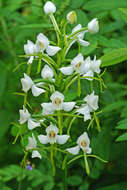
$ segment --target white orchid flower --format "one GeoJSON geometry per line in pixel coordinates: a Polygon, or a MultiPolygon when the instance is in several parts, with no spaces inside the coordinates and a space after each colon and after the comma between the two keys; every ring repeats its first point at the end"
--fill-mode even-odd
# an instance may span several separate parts
{"type": "Polygon", "coordinates": [[[88,23],[88,31],[92,34],[94,34],[98,32],[99,31],[99,27],[98,20],[99,19],[95,18],[93,20],[88,23]]]}
{"type": "MultiPolygon", "coordinates": [[[[81,46],[88,46],[89,44],[89,42],[88,42],[84,40],[83,41],[85,33],[89,31],[87,30],[84,31],[77,34],[73,37],[70,39],[73,39],[74,37],[74,39],[71,43],[69,47],[70,48],[73,44],[74,43],[77,41],[81,46]]],[[[81,29],[82,29],[82,25],[80,24],[79,24],[72,29],[72,33],[70,34],[73,34],[77,31],[81,29]]]]}
{"type": "Polygon", "coordinates": [[[20,116],[19,123],[21,124],[25,124],[23,123],[28,122],[28,129],[31,130],[37,127],[41,127],[40,126],[41,121],[36,121],[35,119],[31,118],[31,115],[27,109],[23,106],[23,109],[21,110],[19,110],[20,116]]]}
{"type": "MultiPolygon", "coordinates": [[[[87,77],[85,76],[94,77],[94,73],[98,73],[98,74],[102,71],[100,70],[101,60],[96,60],[96,56],[95,55],[93,60],[92,61],[90,57],[87,57],[85,60],[85,74],[82,76],[84,76],[87,77]]],[[[94,80],[91,78],[85,78],[88,80],[94,80]]]]}
{"type": "Polygon", "coordinates": [[[41,75],[43,79],[48,79],[52,80],[54,76],[54,73],[52,69],[47,65],[45,65],[41,72],[41,75]]]}
{"type": "MultiPolygon", "coordinates": [[[[37,147],[37,142],[35,138],[33,133],[32,132],[32,137],[28,137],[28,145],[26,147],[27,152],[29,150],[36,149],[37,147]]],[[[41,159],[41,155],[40,154],[37,150],[33,150],[32,152],[32,156],[31,157],[33,158],[37,157],[41,159]]]]}
{"type": "Polygon", "coordinates": [[[57,46],[53,46],[49,45],[50,43],[48,39],[44,34],[40,33],[37,37],[36,44],[36,51],[39,52],[44,52],[46,49],[47,54],[50,56],[54,56],[61,48],[57,46]]]}
{"type": "Polygon", "coordinates": [[[23,106],[23,110],[19,110],[20,116],[19,123],[22,124],[23,124],[30,119],[31,116],[28,110],[23,106]]]}
{"type": "Polygon", "coordinates": [[[86,132],[85,132],[77,139],[77,143],[78,145],[77,146],[70,148],[65,149],[70,153],[74,155],[77,155],[79,152],[81,148],[82,150],[82,151],[88,154],[89,154],[93,151],[92,150],[89,146],[90,146],[90,140],[86,132]]]}
{"type": "Polygon", "coordinates": [[[31,88],[33,96],[35,96],[36,97],[45,92],[45,90],[41,88],[37,87],[37,84],[35,85],[31,78],[26,74],[24,72],[24,78],[21,79],[22,89],[24,92],[28,92],[31,88]]]}
{"type": "Polygon", "coordinates": [[[84,115],[84,121],[91,119],[91,117],[90,112],[94,111],[98,109],[98,96],[96,95],[94,95],[94,91],[89,95],[88,95],[83,99],[86,103],[87,104],[83,104],[79,109],[78,108],[76,112],[80,114],[84,115]]]}
{"type": "MultiPolygon", "coordinates": [[[[32,41],[28,40],[27,39],[27,44],[24,45],[24,50],[26,55],[32,54],[36,53],[36,46],[35,45],[32,41]]],[[[28,56],[29,58],[28,62],[27,63],[27,64],[31,64],[33,61],[34,60],[34,56],[28,56]]]]}
{"type": "Polygon", "coordinates": [[[54,113],[55,110],[62,110],[67,111],[67,112],[72,110],[74,108],[75,104],[75,102],[64,102],[64,95],[61,93],[57,91],[55,91],[51,96],[50,98],[52,102],[48,103],[42,103],[41,105],[43,108],[43,115],[51,114],[54,113]]]}
{"type": "Polygon", "coordinates": [[[98,109],[98,97],[99,99],[98,95],[94,95],[94,91],[89,95],[87,95],[84,99],[84,100],[87,104],[89,108],[90,112],[94,110],[94,111],[98,109]]]}
{"type": "Polygon", "coordinates": [[[47,127],[46,130],[47,135],[39,135],[38,138],[40,142],[40,143],[44,144],[48,144],[48,143],[52,144],[56,143],[61,144],[65,144],[67,141],[69,137],[68,135],[58,135],[59,131],[59,129],[55,126],[51,124],[49,124],[51,125],[47,127]]]}
{"type": "Polygon", "coordinates": [[[65,67],[60,68],[60,71],[65,75],[70,75],[75,71],[81,75],[83,75],[85,71],[85,64],[83,56],[80,52],[71,62],[71,66],[65,67]]]}
{"type": "Polygon", "coordinates": [[[51,1],[47,1],[44,6],[44,12],[47,14],[51,13],[55,13],[56,11],[56,7],[51,1]]]}

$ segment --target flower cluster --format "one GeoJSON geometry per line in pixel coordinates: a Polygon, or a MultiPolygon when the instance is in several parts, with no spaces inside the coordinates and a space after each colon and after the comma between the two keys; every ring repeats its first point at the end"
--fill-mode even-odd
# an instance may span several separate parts
{"type": "MultiPolygon", "coordinates": [[[[54,144],[62,145],[66,143],[70,137],[69,131],[71,126],[73,122],[70,122],[71,124],[65,128],[63,121],[67,118],[73,117],[71,121],[76,118],[83,118],[84,116],[84,121],[91,120],[95,111],[99,108],[98,103],[99,96],[95,94],[94,89],[91,89],[91,93],[86,95],[83,99],[80,92],[78,97],[73,101],[66,101],[67,93],[69,88],[71,88],[71,84],[77,80],[78,80],[78,85],[77,87],[78,91],[81,91],[80,85],[80,79],[86,79],[91,83],[94,78],[94,74],[99,75],[101,71],[100,69],[101,61],[96,59],[95,55],[93,60],[90,57],[84,58],[81,52],[78,52],[77,56],[71,59],[69,65],[66,64],[66,60],[65,58],[68,52],[72,45],[76,42],[80,45],[85,47],[89,45],[89,42],[85,41],[84,38],[85,33],[90,32],[88,33],[94,34],[99,31],[99,26],[98,21],[96,18],[89,22],[86,28],[82,27],[80,23],[72,29],[72,33],[70,35],[62,34],[58,26],[54,16],[56,9],[55,5],[49,1],[44,5],[44,11],[50,18],[54,26],[57,36],[58,43],[57,46],[51,46],[48,38],[42,33],[38,34],[35,44],[29,40],[27,42],[24,46],[25,56],[28,60],[27,65],[29,69],[29,73],[24,73],[24,78],[21,78],[22,89],[24,93],[24,102],[23,109],[19,110],[20,116],[19,122],[22,127],[27,121],[28,129],[33,131],[32,136],[28,137],[28,143],[24,150],[28,151],[32,151],[32,158],[39,157],[37,158],[42,158],[41,149],[45,149],[46,144],[51,144],[51,154],[56,147],[54,144]],[[41,105],[42,109],[41,114],[40,112],[33,114],[28,111],[27,105],[31,108],[29,102],[28,104],[27,95],[31,89],[33,97],[37,97],[44,93],[41,105]],[[34,58],[40,61],[44,60],[41,72],[37,73],[40,77],[32,81],[31,74],[31,64],[34,64],[34,58]],[[42,126],[46,127],[46,135],[42,134],[43,127],[42,126]],[[51,56],[55,56],[53,55],[57,54],[57,61],[54,61],[51,56]],[[39,127],[37,131],[35,136],[34,132],[38,126],[39,127]],[[63,130],[65,132],[67,129],[67,133],[63,134],[63,130]],[[38,147],[38,143],[43,144],[43,146],[39,145],[38,147]],[[79,102],[77,101],[79,97],[79,102]]],[[[90,148],[90,140],[86,131],[77,139],[77,146],[70,148],[67,146],[65,150],[57,149],[60,150],[67,154],[77,155],[81,149],[85,155],[92,153],[92,148],[90,148]]],[[[66,28],[66,24],[74,24],[77,19],[76,13],[73,11],[67,14],[67,20],[64,26],[66,28]]],[[[52,159],[51,161],[52,165],[53,163],[52,159]]]]}

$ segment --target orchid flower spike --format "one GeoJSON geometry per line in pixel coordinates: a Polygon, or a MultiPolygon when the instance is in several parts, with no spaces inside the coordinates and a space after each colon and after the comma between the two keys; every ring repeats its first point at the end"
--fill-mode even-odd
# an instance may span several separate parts
{"type": "Polygon", "coordinates": [[[65,149],[70,153],[74,155],[77,155],[79,153],[80,149],[83,149],[81,150],[87,154],[89,154],[93,151],[92,150],[89,146],[90,146],[90,140],[86,132],[85,132],[77,139],[77,143],[78,145],[77,146],[70,148],[65,149]]]}
{"type": "Polygon", "coordinates": [[[83,75],[85,71],[85,64],[83,56],[80,52],[71,62],[71,65],[67,67],[64,67],[60,68],[60,71],[65,75],[71,75],[75,70],[75,72],[81,74],[79,75],[83,75]]]}
{"type": "Polygon", "coordinates": [[[55,91],[51,96],[50,98],[52,102],[48,103],[42,103],[41,105],[43,109],[43,115],[46,115],[54,113],[55,110],[62,110],[67,111],[67,112],[72,110],[74,108],[75,104],[75,102],[64,102],[64,95],[61,93],[57,91],[55,91]]]}
{"type": "MultiPolygon", "coordinates": [[[[32,54],[36,53],[36,47],[34,43],[32,41],[28,40],[27,39],[27,44],[24,45],[24,50],[26,55],[32,54]]],[[[29,59],[27,63],[27,64],[31,64],[33,62],[34,58],[34,56],[30,55],[32,56],[27,56],[29,59]]]]}
{"type": "Polygon", "coordinates": [[[99,30],[99,25],[98,20],[99,19],[95,18],[93,20],[88,23],[88,31],[92,34],[94,34],[98,32],[99,30]]]}
{"type": "MultiPolygon", "coordinates": [[[[87,57],[85,60],[85,66],[84,71],[85,69],[85,74],[82,76],[86,77],[89,76],[90,77],[94,77],[94,73],[98,73],[98,74],[102,71],[100,70],[101,60],[100,59],[96,60],[96,56],[95,55],[93,60],[92,61],[90,57],[87,57]]],[[[85,78],[88,80],[94,80],[91,78],[85,78]]]]}
{"type": "Polygon", "coordinates": [[[50,1],[47,1],[44,6],[44,12],[47,14],[51,13],[55,13],[56,12],[56,8],[54,4],[50,1]]]}
{"type": "MultiPolygon", "coordinates": [[[[28,145],[26,147],[27,152],[29,150],[36,149],[37,147],[37,142],[35,138],[33,133],[32,132],[32,137],[28,137],[28,145]]],[[[31,157],[33,158],[37,157],[41,159],[41,155],[40,154],[37,150],[33,150],[32,152],[32,156],[31,157]]]]}
{"type": "Polygon", "coordinates": [[[33,96],[35,96],[36,97],[45,92],[45,90],[41,88],[38,87],[38,84],[34,84],[34,83],[30,77],[26,74],[24,72],[24,78],[21,78],[22,89],[24,92],[28,92],[31,88],[33,96]]]}
{"type": "Polygon", "coordinates": [[[47,135],[39,135],[38,138],[40,142],[40,143],[44,144],[48,144],[48,143],[52,144],[56,143],[61,144],[65,144],[67,141],[69,137],[68,135],[58,135],[59,131],[59,129],[55,126],[51,124],[49,124],[51,125],[47,127],[46,130],[47,135]]]}
{"type": "Polygon", "coordinates": [[[31,118],[31,115],[27,109],[23,106],[23,109],[21,110],[19,110],[20,116],[19,123],[21,124],[25,124],[23,123],[28,122],[28,129],[31,130],[37,127],[41,127],[40,126],[41,121],[36,121],[35,119],[31,118]]]}
{"type": "Polygon", "coordinates": [[[78,108],[76,112],[80,114],[84,115],[84,121],[91,119],[91,117],[90,112],[95,111],[98,109],[98,95],[94,95],[94,91],[89,95],[88,95],[83,99],[86,103],[81,105],[81,107],[79,109],[78,108]]]}
{"type": "Polygon", "coordinates": [[[61,48],[57,46],[53,46],[49,45],[50,43],[48,39],[44,34],[40,33],[37,37],[36,44],[36,51],[39,52],[44,52],[46,49],[46,53],[50,56],[54,56],[60,49],[61,51],[61,48]]]}

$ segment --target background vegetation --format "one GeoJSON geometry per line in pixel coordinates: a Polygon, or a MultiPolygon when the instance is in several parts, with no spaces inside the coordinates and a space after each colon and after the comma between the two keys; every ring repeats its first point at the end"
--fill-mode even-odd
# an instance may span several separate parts
{"type": "MultiPolygon", "coordinates": [[[[59,22],[72,9],[76,11],[78,19],[77,23],[81,23],[84,27],[93,18],[98,17],[100,24],[100,32],[96,35],[86,35],[86,39],[91,42],[91,46],[84,48],[84,46],[81,50],[84,56],[97,54],[97,58],[101,58],[103,62],[103,67],[107,66],[107,71],[104,76],[104,80],[107,87],[101,95],[100,104],[103,109],[103,113],[100,116],[100,121],[102,129],[101,133],[99,135],[96,130],[92,129],[93,136],[91,145],[95,153],[109,161],[106,165],[96,160],[89,162],[91,169],[91,173],[88,178],[86,175],[83,162],[78,160],[75,164],[69,166],[69,172],[68,181],[69,189],[74,190],[127,190],[127,166],[126,162],[127,156],[126,146],[127,134],[127,82],[127,65],[127,0],[53,0],[57,8],[56,17],[59,22]]],[[[23,152],[19,142],[13,145],[12,143],[16,134],[16,129],[10,122],[17,122],[19,118],[19,110],[21,107],[23,99],[19,96],[12,94],[15,92],[21,92],[20,78],[27,67],[23,66],[15,72],[13,72],[14,68],[24,60],[18,56],[24,54],[23,46],[28,39],[35,41],[36,36],[39,32],[43,32],[52,39],[55,39],[52,25],[49,19],[43,12],[43,6],[46,1],[42,0],[0,0],[0,21],[1,25],[0,30],[0,53],[1,57],[0,62],[0,148],[0,190],[17,190],[18,185],[21,174],[20,162],[23,156],[23,152]]],[[[23,177],[22,190],[64,190],[62,185],[63,171],[58,168],[55,179],[52,177],[50,164],[43,156],[42,160],[34,159],[31,162],[35,164],[35,168],[31,171],[25,171],[23,177]]],[[[77,123],[73,131],[76,135],[81,132],[79,128],[83,129],[85,124],[81,120],[81,123],[77,123]]],[[[74,99],[75,97],[75,87],[74,85],[69,98],[74,99]]],[[[76,55],[75,46],[73,46],[69,56],[76,55]]],[[[70,26],[67,31],[71,31],[72,26],[70,26]]]]}

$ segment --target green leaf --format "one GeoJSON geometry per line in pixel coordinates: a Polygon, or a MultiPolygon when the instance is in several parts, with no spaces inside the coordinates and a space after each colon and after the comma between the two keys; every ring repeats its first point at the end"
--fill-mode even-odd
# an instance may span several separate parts
{"type": "Polygon", "coordinates": [[[102,10],[109,10],[125,7],[127,7],[127,1],[125,0],[116,0],[118,1],[114,0],[98,0],[94,1],[96,0],[92,0],[90,1],[89,1],[85,4],[83,8],[86,10],[91,10],[89,11],[93,10],[91,11],[97,11],[95,12],[102,10]]]}
{"type": "Polygon", "coordinates": [[[45,184],[47,185],[44,186],[44,190],[52,190],[54,186],[54,182],[52,181],[45,184]]]}
{"type": "Polygon", "coordinates": [[[120,14],[122,18],[123,18],[126,23],[127,21],[127,8],[119,8],[120,14]]]}
{"type": "Polygon", "coordinates": [[[80,176],[75,176],[77,175],[73,176],[69,176],[68,179],[68,184],[72,186],[77,186],[81,184],[82,182],[82,180],[80,176]]]}
{"type": "Polygon", "coordinates": [[[98,188],[95,190],[126,190],[127,184],[127,182],[121,182],[123,183],[118,183],[111,185],[103,187],[98,188]]]}
{"type": "Polygon", "coordinates": [[[34,29],[41,28],[51,28],[53,26],[50,24],[42,23],[44,24],[31,24],[21,25],[20,28],[23,29],[33,29],[36,28],[34,29]]]}
{"type": "Polygon", "coordinates": [[[125,133],[123,134],[116,139],[116,142],[125,141],[127,140],[127,133],[125,133]]]}
{"type": "Polygon", "coordinates": [[[101,67],[109,66],[117,64],[126,60],[127,60],[127,48],[120,48],[116,50],[114,50],[106,54],[100,58],[102,62],[101,67]]]}

